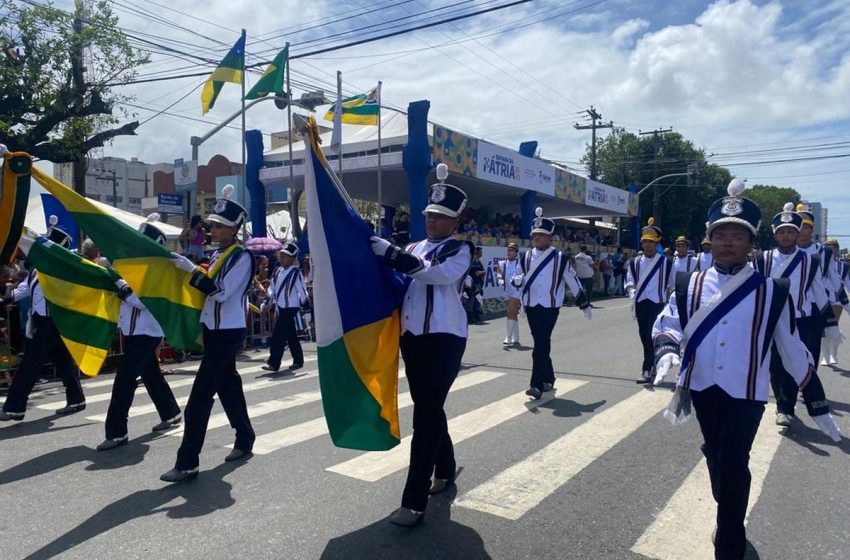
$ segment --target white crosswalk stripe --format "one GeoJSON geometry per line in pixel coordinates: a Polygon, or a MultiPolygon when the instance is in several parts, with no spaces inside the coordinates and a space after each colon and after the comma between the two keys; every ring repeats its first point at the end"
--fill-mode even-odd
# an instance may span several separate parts
{"type": "MultiPolygon", "coordinates": [[[[715,525],[716,505],[712,496],[709,475],[704,458],[692,471],[656,518],[652,525],[645,531],[632,548],[632,552],[659,560],[710,560],[714,558],[714,549],[711,540],[711,534],[715,525]]],[[[750,459],[750,469],[752,477],[747,516],[758,501],[767,474],[783,437],[775,426],[763,423],[755,438],[750,459]]]]}
{"type": "MultiPolygon", "coordinates": [[[[324,416],[316,419],[278,430],[258,436],[253,448],[255,454],[268,454],[286,447],[328,434],[328,429],[324,416]]],[[[467,374],[458,377],[452,386],[450,392],[456,391],[494,380],[506,374],[487,371],[478,371],[467,374]]],[[[412,406],[413,402],[409,391],[398,394],[398,406],[399,410],[412,406]]],[[[249,408],[249,416],[253,417],[253,414],[249,408]]]]}
{"type": "Polygon", "coordinates": [[[545,499],[604,453],[636,430],[653,416],[659,413],[670,399],[670,393],[663,391],[646,391],[638,393],[591,417],[585,422],[565,435],[462,496],[454,505],[488,513],[512,520],[518,519],[545,499]]]}
{"type": "MultiPolygon", "coordinates": [[[[448,426],[453,442],[457,444],[524,413],[555,398],[555,392],[548,392],[538,401],[531,401],[523,394],[515,394],[495,402],[491,403],[449,420],[448,426]]],[[[411,437],[409,436],[403,439],[400,445],[387,452],[374,452],[361,455],[350,460],[328,468],[328,471],[371,482],[376,481],[406,467],[409,461],[411,437]]],[[[562,393],[574,390],[586,384],[582,381],[564,380],[558,383],[562,393]]]]}

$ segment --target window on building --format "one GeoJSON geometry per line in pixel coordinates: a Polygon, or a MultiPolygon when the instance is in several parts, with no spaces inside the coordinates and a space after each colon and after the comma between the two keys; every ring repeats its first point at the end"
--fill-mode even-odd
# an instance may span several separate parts
{"type": "Polygon", "coordinates": [[[94,193],[87,193],[87,197],[93,200],[99,201],[102,199],[101,198],[100,194],[94,193]]]}
{"type": "Polygon", "coordinates": [[[140,205],[141,203],[141,198],[137,197],[129,197],[128,200],[129,200],[129,204],[134,205],[140,205]]]}

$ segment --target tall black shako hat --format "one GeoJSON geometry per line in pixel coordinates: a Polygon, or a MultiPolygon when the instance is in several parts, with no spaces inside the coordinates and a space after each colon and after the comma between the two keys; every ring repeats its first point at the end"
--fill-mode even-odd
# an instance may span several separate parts
{"type": "Polygon", "coordinates": [[[57,226],[59,220],[56,215],[50,215],[48,222],[50,223],[46,233],[47,239],[63,247],[68,248],[71,246],[71,236],[66,232],[57,226]]]}
{"type": "Polygon", "coordinates": [[[211,214],[205,220],[209,222],[216,222],[229,227],[240,228],[244,222],[247,214],[245,209],[239,204],[230,199],[235,189],[234,185],[228,184],[223,187],[222,192],[222,198],[218,198],[211,214]]]}
{"type": "Polygon", "coordinates": [[[299,250],[297,245],[290,241],[285,242],[280,250],[283,253],[292,257],[297,257],[299,250]]]}
{"type": "Polygon", "coordinates": [[[761,211],[757,204],[751,200],[740,196],[746,186],[741,179],[735,178],[729,184],[727,188],[728,195],[714,202],[708,211],[708,216],[706,237],[710,237],[713,230],[718,226],[731,223],[743,226],[755,236],[761,224],[761,211]]]}
{"type": "Polygon", "coordinates": [[[429,190],[428,199],[428,204],[424,210],[422,215],[432,212],[441,214],[453,218],[457,218],[463,211],[466,206],[467,200],[467,196],[465,192],[459,188],[445,182],[448,176],[448,166],[443,163],[437,164],[436,173],[439,182],[431,185],[429,190]]]}
{"type": "Polygon", "coordinates": [[[553,235],[555,228],[555,222],[551,219],[543,217],[543,210],[540,206],[535,209],[535,218],[532,223],[531,234],[538,233],[549,235],[553,235]]]}
{"type": "Polygon", "coordinates": [[[160,245],[165,245],[167,240],[165,233],[156,225],[160,219],[160,214],[155,212],[148,215],[145,221],[139,227],[139,231],[146,236],[152,239],[160,245]]]}
{"type": "Polygon", "coordinates": [[[790,202],[785,204],[782,211],[774,216],[772,222],[772,230],[774,233],[782,227],[791,227],[799,231],[803,223],[803,217],[795,211],[794,203],[790,202]]]}

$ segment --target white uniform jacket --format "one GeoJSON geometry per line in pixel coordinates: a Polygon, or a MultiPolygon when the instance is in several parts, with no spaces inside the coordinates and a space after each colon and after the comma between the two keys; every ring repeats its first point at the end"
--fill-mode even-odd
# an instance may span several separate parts
{"type": "Polygon", "coordinates": [[[278,267],[273,274],[269,286],[269,301],[281,308],[300,308],[304,302],[308,299],[306,288],[301,270],[297,265],[292,265],[288,267],[278,267]]]}
{"type": "Polygon", "coordinates": [[[693,271],[697,268],[698,260],[696,256],[689,254],[684,257],[680,257],[675,254],[673,260],[674,278],[677,273],[688,273],[693,271]]]}
{"type": "Polygon", "coordinates": [[[810,254],[798,248],[790,253],[785,253],[777,249],[757,254],[752,264],[757,271],[768,277],[775,278],[783,277],[790,279],[790,289],[789,294],[794,304],[795,318],[804,318],[812,315],[816,306],[817,310],[824,310],[830,303],[823,282],[823,277],[815,265],[810,254]]]}
{"type": "Polygon", "coordinates": [[[656,253],[651,258],[644,255],[639,255],[630,260],[627,267],[626,279],[624,287],[626,291],[634,289],[640,292],[636,294],[635,302],[647,300],[657,303],[666,303],[668,294],[675,288],[675,276],[673,272],[672,261],[663,255],[656,253]]]}
{"type": "Polygon", "coordinates": [[[472,261],[472,244],[451,238],[433,241],[425,240],[409,244],[406,248],[407,252],[420,260],[420,267],[406,275],[410,278],[404,297],[401,310],[402,334],[409,332],[414,335],[437,333],[449,333],[463,338],[467,337],[467,317],[461,301],[462,286],[472,261]]]}
{"type": "Polygon", "coordinates": [[[576,300],[576,304],[582,309],[586,308],[589,304],[569,257],[552,247],[541,251],[535,248],[520,255],[520,270],[522,274],[522,282],[520,286],[515,286],[521,289],[523,305],[528,308],[538,306],[549,308],[558,308],[563,305],[566,287],[570,290],[576,300]]]}
{"type": "Polygon", "coordinates": [[[791,301],[774,282],[748,267],[741,267],[736,274],[748,273],[756,277],[752,280],[757,287],[724,314],[708,318],[690,334],[691,340],[683,342],[682,314],[691,317],[710,302],[735,275],[721,273],[716,268],[694,273],[689,277],[684,310],[675,292],[652,327],[657,358],[671,351],[682,353],[683,361],[677,381],[679,385],[698,391],[716,385],[735,398],[766,402],[768,397],[770,352],[771,345],[774,341],[784,366],[802,388],[814,372],[814,360],[797,334],[791,301]],[[686,347],[693,342],[699,345],[691,351],[686,347]],[[686,363],[684,357],[690,351],[692,358],[686,363]],[[698,331],[705,334],[699,341],[698,331]],[[774,302],[774,290],[778,290],[776,297],[774,302]]]}
{"type": "Polygon", "coordinates": [[[36,270],[34,269],[28,273],[26,278],[15,287],[12,293],[13,300],[17,302],[30,296],[32,304],[31,310],[33,314],[41,316],[48,316],[49,313],[45,299],[39,283],[36,270]]]}
{"type": "Polygon", "coordinates": [[[135,293],[131,293],[122,302],[119,315],[119,329],[123,335],[128,336],[144,335],[154,337],[163,337],[163,332],[159,324],[150,312],[135,293]]]}
{"type": "MultiPolygon", "coordinates": [[[[197,287],[207,294],[201,314],[201,323],[211,330],[246,328],[247,298],[247,291],[254,272],[253,257],[249,251],[244,250],[227,261],[213,279],[208,279],[200,272],[196,272],[193,276],[192,285],[197,287]],[[205,280],[211,280],[214,284],[214,288],[208,292],[205,288],[210,284],[205,280]]],[[[223,252],[219,250],[214,253],[210,262],[211,267],[223,252]]]]}

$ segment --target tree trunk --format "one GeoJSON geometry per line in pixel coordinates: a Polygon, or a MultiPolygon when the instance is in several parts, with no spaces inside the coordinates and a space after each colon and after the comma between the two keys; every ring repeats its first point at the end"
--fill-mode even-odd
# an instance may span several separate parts
{"type": "Polygon", "coordinates": [[[86,160],[83,161],[73,162],[73,173],[72,186],[75,191],[82,196],[86,196],[86,188],[85,181],[87,166],[86,160]]]}

